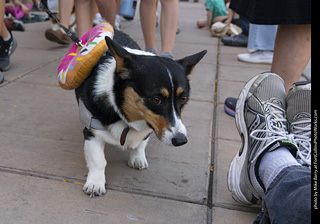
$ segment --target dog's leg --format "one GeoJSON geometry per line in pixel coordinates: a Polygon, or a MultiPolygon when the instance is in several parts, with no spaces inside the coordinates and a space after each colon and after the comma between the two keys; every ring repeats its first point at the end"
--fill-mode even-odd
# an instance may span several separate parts
{"type": "Polygon", "coordinates": [[[84,148],[84,152],[87,165],[89,171],[86,182],[83,189],[84,192],[90,195],[90,197],[100,196],[106,192],[105,185],[105,169],[107,162],[105,158],[104,152],[104,148],[105,144],[104,140],[96,136],[91,136],[85,139],[84,148]]]}
{"type": "Polygon", "coordinates": [[[145,149],[148,141],[148,139],[144,140],[143,140],[136,149],[132,149],[132,150],[130,153],[128,164],[130,167],[135,168],[140,170],[145,169],[148,167],[148,164],[145,153],[145,149]]]}

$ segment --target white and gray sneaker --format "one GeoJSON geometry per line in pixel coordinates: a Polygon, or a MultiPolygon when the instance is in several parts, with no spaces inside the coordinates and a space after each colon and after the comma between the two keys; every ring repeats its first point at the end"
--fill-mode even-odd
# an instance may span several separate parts
{"type": "Polygon", "coordinates": [[[289,130],[293,137],[293,141],[298,147],[297,156],[296,158],[299,163],[310,168],[311,164],[311,82],[307,81],[302,81],[294,84],[289,90],[286,98],[287,106],[287,118],[289,125],[289,130]]]}
{"type": "Polygon", "coordinates": [[[237,128],[242,140],[242,147],[233,159],[228,172],[228,188],[232,193],[232,197],[238,202],[246,205],[261,204],[265,189],[264,185],[259,177],[258,170],[261,159],[265,153],[273,151],[280,147],[284,146],[288,148],[291,153],[296,157],[297,148],[288,135],[285,105],[286,92],[283,80],[276,73],[263,73],[251,79],[245,86],[241,92],[236,107],[236,112],[235,119],[237,128]]]}
{"type": "Polygon", "coordinates": [[[272,64],[273,56],[273,51],[268,51],[257,50],[247,53],[238,54],[237,57],[239,61],[250,63],[255,63],[268,64],[272,64]]]}

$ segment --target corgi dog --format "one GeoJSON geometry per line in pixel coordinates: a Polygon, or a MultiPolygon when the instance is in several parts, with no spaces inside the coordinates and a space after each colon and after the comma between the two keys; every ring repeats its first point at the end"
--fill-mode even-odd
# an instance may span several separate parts
{"type": "Polygon", "coordinates": [[[75,91],[80,113],[80,120],[84,127],[84,151],[86,163],[89,171],[83,191],[91,197],[100,196],[106,192],[105,185],[105,170],[107,163],[104,153],[105,143],[116,145],[123,149],[131,149],[128,164],[131,168],[144,169],[148,167],[145,150],[150,135],[153,131],[159,140],[170,146],[180,146],[187,143],[187,130],[181,119],[181,113],[189,98],[190,88],[188,77],[194,67],[206,54],[206,50],[179,60],[173,60],[140,50],[139,46],[126,34],[116,30],[113,40],[107,37],[105,39],[109,50],[102,56],[90,75],[75,91]]]}

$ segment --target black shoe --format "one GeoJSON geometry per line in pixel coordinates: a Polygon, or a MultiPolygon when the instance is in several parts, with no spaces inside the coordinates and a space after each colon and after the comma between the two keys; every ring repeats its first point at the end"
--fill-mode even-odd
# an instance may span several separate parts
{"type": "Polygon", "coordinates": [[[239,46],[246,47],[248,43],[248,36],[247,36],[243,34],[239,34],[239,35],[224,37],[221,38],[221,40],[224,45],[233,46],[239,46]]]}
{"type": "Polygon", "coordinates": [[[9,69],[10,65],[10,55],[12,55],[15,50],[17,46],[17,42],[15,38],[14,39],[11,33],[11,37],[10,40],[6,41],[5,42],[1,36],[0,39],[0,69],[1,71],[5,71],[9,69]]]}
{"type": "Polygon", "coordinates": [[[0,84],[4,81],[4,77],[1,71],[0,72],[0,84]]]}
{"type": "Polygon", "coordinates": [[[225,100],[224,108],[226,113],[231,116],[235,117],[236,105],[238,100],[237,98],[229,97],[225,100]]]}

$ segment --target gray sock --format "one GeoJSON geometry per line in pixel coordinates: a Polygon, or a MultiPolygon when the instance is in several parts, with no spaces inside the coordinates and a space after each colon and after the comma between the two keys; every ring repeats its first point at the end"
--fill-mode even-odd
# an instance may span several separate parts
{"type": "Polygon", "coordinates": [[[173,54],[169,52],[164,52],[159,56],[162,57],[168,57],[166,58],[174,59],[173,54]]]}

